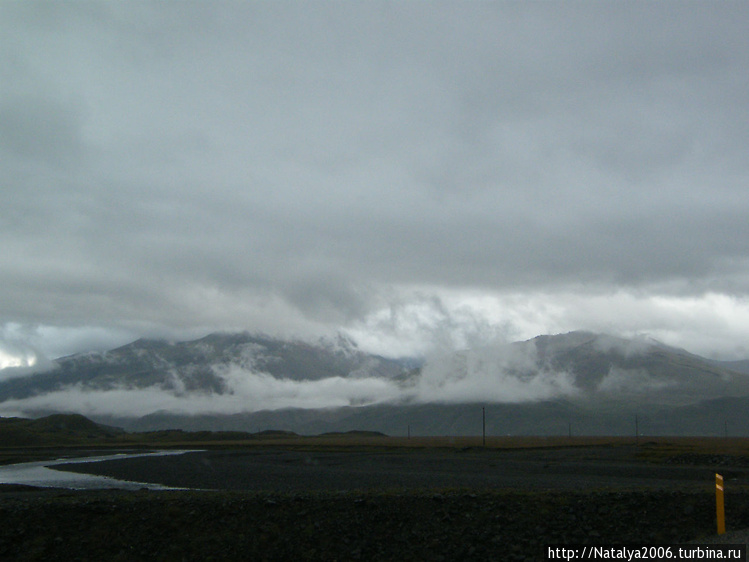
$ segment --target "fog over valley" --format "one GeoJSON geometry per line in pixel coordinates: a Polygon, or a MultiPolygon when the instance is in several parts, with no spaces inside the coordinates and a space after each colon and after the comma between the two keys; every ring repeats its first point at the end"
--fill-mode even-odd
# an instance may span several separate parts
{"type": "MultiPolygon", "coordinates": [[[[0,404],[0,411],[12,414],[47,410],[127,416],[141,416],[160,410],[182,413],[235,413],[286,408],[323,408],[383,403],[460,402],[517,402],[576,393],[569,373],[551,371],[538,365],[534,345],[515,347],[505,344],[451,354],[435,354],[425,359],[422,369],[412,369],[396,362],[383,369],[380,358],[366,358],[335,375],[335,355],[321,360],[330,371],[315,377],[316,364],[299,365],[299,371],[279,369],[275,376],[257,364],[267,359],[268,348],[247,344],[235,355],[214,363],[171,363],[156,350],[151,356],[147,351],[142,356],[149,365],[120,363],[108,354],[94,353],[68,359],[75,362],[60,378],[60,386],[51,392],[19,399],[10,398],[0,404]],[[127,368],[134,371],[146,368],[164,372],[164,377],[157,384],[145,385],[128,378],[127,368]],[[92,368],[91,363],[98,369],[110,367],[121,376],[110,375],[92,384],[78,374],[92,368]]],[[[13,368],[0,371],[3,381],[28,376],[30,368],[13,368]]],[[[270,359],[270,364],[284,362],[284,349],[270,359]]],[[[60,366],[50,365],[48,374],[60,374],[60,366]]]]}
{"type": "MultiPolygon", "coordinates": [[[[588,332],[573,332],[450,352],[435,353],[423,359],[391,359],[361,351],[353,341],[342,336],[314,341],[286,340],[247,333],[215,333],[200,339],[184,342],[140,340],[114,350],[79,354],[59,359],[42,371],[11,367],[0,371],[0,412],[1,416],[35,417],[60,412],[73,412],[106,421],[157,428],[164,424],[184,427],[186,418],[204,429],[224,428],[244,429],[270,423],[303,432],[314,417],[335,428],[360,422],[377,431],[391,423],[387,417],[406,417],[421,408],[454,409],[474,405],[527,408],[523,417],[538,419],[561,407],[571,415],[600,416],[623,410],[670,410],[688,407],[709,408],[723,400],[738,400],[731,408],[743,411],[749,392],[749,363],[713,361],[647,338],[627,339],[588,332]],[[345,414],[355,420],[337,420],[345,414]],[[196,417],[208,416],[202,423],[196,417]]],[[[723,406],[722,416],[731,416],[730,408],[723,406]]]]}

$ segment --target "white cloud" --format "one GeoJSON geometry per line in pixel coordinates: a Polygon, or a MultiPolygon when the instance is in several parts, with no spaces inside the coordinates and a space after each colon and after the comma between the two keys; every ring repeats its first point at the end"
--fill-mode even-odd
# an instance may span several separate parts
{"type": "Polygon", "coordinates": [[[392,382],[376,379],[353,379],[331,378],[318,381],[297,381],[277,379],[265,374],[253,374],[233,370],[226,374],[227,381],[232,385],[232,392],[227,394],[173,392],[157,387],[138,389],[121,388],[103,391],[86,390],[77,386],[25,399],[13,399],[0,402],[0,416],[25,416],[41,411],[52,411],[74,412],[92,416],[109,415],[128,417],[137,417],[161,411],[183,414],[206,414],[217,413],[230,414],[287,408],[322,408],[346,406],[359,406],[385,401],[386,397],[397,398],[399,390],[392,382]]]}
{"type": "Polygon", "coordinates": [[[428,354],[435,350],[455,350],[478,347],[499,341],[516,341],[530,339],[538,335],[583,330],[631,339],[630,348],[648,344],[650,338],[712,358],[729,360],[749,357],[749,301],[745,296],[710,292],[699,295],[684,295],[671,291],[661,292],[610,290],[601,287],[584,289],[572,287],[556,291],[517,292],[507,293],[492,291],[424,289],[420,292],[409,290],[387,307],[379,309],[346,331],[365,349],[386,355],[428,354]]]}
{"type": "Polygon", "coordinates": [[[185,392],[184,385],[177,384],[174,389],[164,389],[157,386],[139,389],[118,388],[107,390],[91,390],[78,384],[56,391],[23,399],[11,399],[0,402],[0,416],[17,415],[26,416],[45,411],[71,411],[93,416],[106,415],[137,417],[161,411],[183,414],[231,414],[288,408],[314,409],[387,403],[468,402],[522,402],[577,394],[572,377],[566,373],[552,372],[536,364],[535,347],[496,343],[490,346],[458,353],[435,353],[429,357],[419,378],[405,382],[368,376],[362,373],[349,377],[332,377],[311,381],[299,381],[274,377],[269,374],[253,370],[253,361],[214,367],[214,371],[225,384],[226,392],[220,394],[205,392],[185,392]]]}
{"type": "Polygon", "coordinates": [[[509,403],[545,399],[562,396],[574,396],[578,392],[574,385],[574,378],[569,373],[550,371],[538,365],[535,345],[516,346],[509,344],[496,343],[491,345],[454,354],[436,354],[430,357],[414,390],[416,400],[422,402],[500,402],[509,403]]]}

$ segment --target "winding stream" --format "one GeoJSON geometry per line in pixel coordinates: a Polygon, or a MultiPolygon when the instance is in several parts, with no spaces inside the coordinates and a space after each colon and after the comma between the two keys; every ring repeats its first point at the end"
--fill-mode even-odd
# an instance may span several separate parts
{"type": "Polygon", "coordinates": [[[18,484],[39,487],[65,488],[82,490],[87,489],[113,489],[136,490],[146,488],[152,490],[169,490],[178,489],[159,484],[128,481],[102,476],[67,472],[62,469],[50,468],[58,465],[86,463],[130,458],[154,456],[178,455],[193,451],[183,450],[171,450],[146,453],[124,453],[101,456],[78,458],[66,458],[51,460],[29,462],[0,466],[0,484],[18,484]]]}

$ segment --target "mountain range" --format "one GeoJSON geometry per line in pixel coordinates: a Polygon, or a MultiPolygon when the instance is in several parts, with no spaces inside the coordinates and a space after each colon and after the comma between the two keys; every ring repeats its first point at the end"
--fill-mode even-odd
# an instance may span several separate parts
{"type": "Polygon", "coordinates": [[[278,379],[297,381],[315,381],[336,377],[354,378],[369,377],[396,379],[407,375],[406,362],[400,362],[361,352],[351,339],[340,336],[333,340],[322,339],[317,342],[291,341],[246,333],[215,333],[194,341],[182,342],[170,342],[162,340],[142,339],[109,351],[82,353],[57,359],[53,369],[23,377],[8,378],[0,383],[0,402],[10,399],[22,399],[75,386],[92,391],[110,390],[115,388],[138,389],[157,387],[177,394],[204,393],[222,394],[232,392],[220,371],[230,367],[240,369],[248,373],[263,373],[278,379]]]}
{"type": "Polygon", "coordinates": [[[424,360],[387,358],[363,352],[347,337],[307,342],[247,333],[216,333],[194,341],[176,342],[143,339],[110,351],[77,354],[55,360],[53,369],[19,376],[0,370],[0,416],[12,412],[34,417],[75,410],[103,424],[141,431],[164,429],[244,431],[283,430],[309,435],[330,431],[368,430],[403,435],[477,435],[485,418],[487,434],[606,434],[697,435],[749,435],[749,361],[718,362],[645,338],[628,339],[588,332],[571,333],[539,336],[530,340],[446,353],[424,360]],[[110,407],[113,396],[120,402],[110,407]]]}

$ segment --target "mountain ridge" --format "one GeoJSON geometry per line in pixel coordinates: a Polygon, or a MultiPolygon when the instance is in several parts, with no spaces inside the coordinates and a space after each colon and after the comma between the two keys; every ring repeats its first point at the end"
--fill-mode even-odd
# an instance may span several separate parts
{"type": "Polygon", "coordinates": [[[216,332],[195,340],[176,342],[166,340],[142,338],[105,352],[87,352],[66,356],[54,361],[55,369],[0,381],[0,400],[27,398],[42,393],[55,391],[77,383],[94,390],[103,390],[116,387],[135,388],[159,387],[163,389],[183,393],[196,391],[221,394],[229,391],[224,380],[216,371],[216,367],[232,365],[253,372],[262,372],[277,378],[296,380],[317,380],[338,376],[354,376],[369,373],[388,378],[403,377],[408,370],[395,360],[361,352],[353,341],[339,338],[334,342],[322,341],[316,345],[302,340],[283,340],[264,335],[247,332],[226,333],[216,332]],[[29,385],[31,378],[37,384],[29,385]]]}
{"type": "MultiPolygon", "coordinates": [[[[0,413],[4,405],[25,406],[33,416],[77,410],[46,399],[73,394],[86,397],[86,404],[117,392],[127,401],[128,392],[148,393],[154,405],[139,413],[108,410],[106,404],[82,413],[99,422],[135,430],[178,429],[260,431],[266,429],[290,430],[301,434],[359,430],[403,433],[409,419],[425,433],[436,432],[455,434],[474,428],[472,418],[480,404],[489,409],[507,432],[556,432],[572,426],[587,427],[589,432],[624,431],[636,414],[653,420],[652,427],[678,434],[680,427],[709,427],[709,415],[743,420],[749,389],[749,373],[729,368],[744,362],[718,362],[648,338],[626,338],[577,330],[563,334],[543,335],[520,342],[485,346],[446,354],[415,368],[412,360],[401,361],[363,352],[353,341],[344,337],[314,342],[282,339],[248,332],[214,333],[185,343],[143,338],[109,351],[77,354],[58,359],[54,370],[0,381],[0,413]],[[723,399],[727,408],[714,407],[723,399]],[[274,401],[276,395],[286,396],[286,400],[274,401]],[[695,425],[688,418],[703,420],[695,425]]],[[[731,422],[735,428],[745,422],[731,422]]]]}

